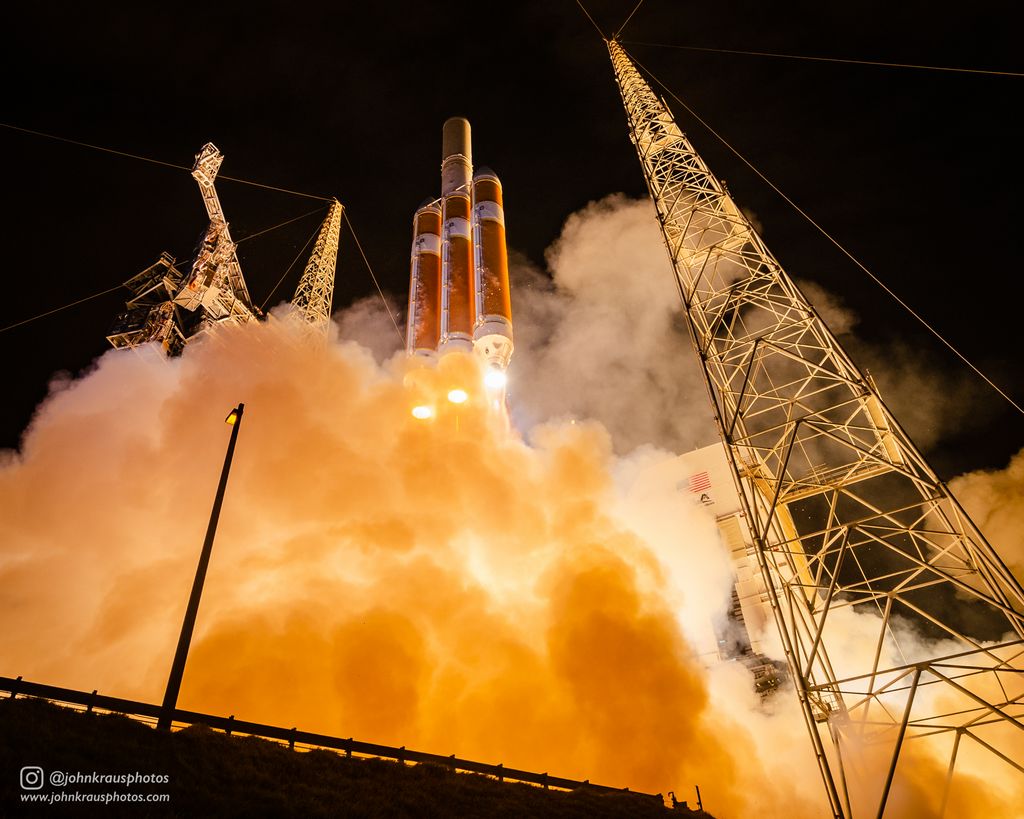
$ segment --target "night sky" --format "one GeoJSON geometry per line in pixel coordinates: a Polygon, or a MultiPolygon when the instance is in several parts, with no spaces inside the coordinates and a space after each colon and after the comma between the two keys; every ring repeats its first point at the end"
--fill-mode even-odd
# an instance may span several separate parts
{"type": "MultiPolygon", "coordinates": [[[[207,140],[225,152],[224,174],[342,200],[384,289],[404,303],[412,213],[424,198],[437,196],[442,121],[464,115],[472,122],[474,160],[502,176],[510,247],[538,263],[570,213],[612,192],[644,196],[645,188],[603,42],[573,0],[530,0],[497,4],[361,3],[217,4],[191,9],[182,4],[107,8],[91,4],[22,4],[6,16],[4,122],[186,166],[207,140]]],[[[838,4],[705,3],[645,0],[620,37],[631,53],[1020,403],[1024,403],[1019,304],[1008,293],[1020,276],[1021,78],[817,63],[653,47],[657,43],[1012,71],[1024,70],[1011,3],[958,4],[955,16],[925,2],[838,4]]],[[[190,174],[0,128],[6,168],[1,327],[116,285],[153,263],[163,249],[186,261],[207,219],[190,174]]],[[[971,373],[686,112],[673,105],[682,126],[740,205],[756,213],[768,245],[793,277],[815,281],[860,315],[859,341],[877,351],[894,344],[915,351],[943,391],[952,381],[971,403],[963,422],[928,454],[943,478],[970,468],[1000,468],[1024,443],[1024,418],[971,373]]],[[[0,447],[15,447],[55,372],[79,373],[107,348],[105,335],[126,295],[115,292],[0,335],[0,346],[11,375],[0,412],[0,447]]],[[[242,244],[238,256],[255,302],[261,303],[317,225],[323,212],[242,244]]],[[[224,181],[217,185],[235,240],[326,203],[224,181]]],[[[348,232],[344,232],[339,260],[335,310],[375,291],[348,232]]],[[[617,28],[635,5],[634,0],[588,0],[587,8],[606,33],[617,28]]],[[[268,302],[268,308],[292,294],[304,257],[268,302]]]]}

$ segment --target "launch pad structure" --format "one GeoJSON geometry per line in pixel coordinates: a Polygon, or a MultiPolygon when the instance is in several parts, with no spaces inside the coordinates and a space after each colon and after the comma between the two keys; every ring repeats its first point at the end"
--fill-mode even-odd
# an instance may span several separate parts
{"type": "Polygon", "coordinates": [[[930,743],[949,760],[940,810],[943,814],[964,743],[991,754],[992,763],[1024,772],[1012,749],[1024,724],[1024,590],[898,424],[870,379],[859,371],[677,125],[666,103],[653,92],[618,41],[605,42],[674,273],[687,323],[742,504],[752,557],[759,567],[834,818],[884,815],[895,777],[909,765],[914,743],[930,743]],[[873,646],[872,660],[848,669],[838,622],[855,622],[873,646]],[[864,754],[880,760],[873,771],[864,754]]]}

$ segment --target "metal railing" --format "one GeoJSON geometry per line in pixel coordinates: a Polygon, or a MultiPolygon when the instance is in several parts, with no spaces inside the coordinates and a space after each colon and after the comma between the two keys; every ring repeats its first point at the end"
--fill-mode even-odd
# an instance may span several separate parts
{"type": "MultiPolygon", "coordinates": [[[[427,763],[446,767],[453,771],[473,773],[494,777],[500,781],[523,782],[549,789],[570,790],[584,789],[591,792],[608,794],[617,793],[665,803],[661,794],[651,794],[555,776],[459,758],[454,755],[445,756],[399,747],[388,746],[298,730],[294,727],[289,729],[236,719],[233,714],[227,718],[176,708],[172,722],[182,725],[201,724],[230,734],[242,734],[271,740],[286,744],[293,750],[298,746],[326,749],[344,753],[346,757],[358,756],[390,759],[405,763],[427,763]]],[[[83,707],[89,712],[98,711],[120,714],[154,723],[160,718],[162,708],[158,705],[98,694],[96,690],[87,692],[26,681],[19,678],[0,677],[0,692],[9,692],[11,698],[22,696],[45,699],[57,703],[83,707]]]]}

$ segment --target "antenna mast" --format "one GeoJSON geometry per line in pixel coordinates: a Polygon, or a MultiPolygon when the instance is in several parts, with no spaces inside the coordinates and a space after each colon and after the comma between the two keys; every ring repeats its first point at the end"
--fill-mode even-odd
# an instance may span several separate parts
{"type": "Polygon", "coordinates": [[[962,742],[973,740],[971,752],[990,751],[993,766],[1008,764],[1023,774],[1010,746],[1024,729],[1024,591],[884,405],[874,385],[861,374],[710,170],[617,42],[607,43],[629,124],[674,270],[685,314],[743,506],[752,548],[762,575],[834,817],[882,816],[911,738],[949,761],[941,801],[944,810],[962,742]],[[873,648],[873,660],[851,660],[845,640],[852,620],[873,648]],[[848,791],[847,780],[859,766],[871,791],[868,803],[848,791]],[[865,761],[881,759],[876,771],[865,761]]]}

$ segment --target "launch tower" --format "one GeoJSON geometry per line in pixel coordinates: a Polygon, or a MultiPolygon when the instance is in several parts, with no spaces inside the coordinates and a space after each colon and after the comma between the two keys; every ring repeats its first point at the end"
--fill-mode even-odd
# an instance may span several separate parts
{"type": "Polygon", "coordinates": [[[882,816],[910,743],[928,743],[948,759],[943,808],[965,743],[991,754],[991,764],[1023,771],[1010,748],[1024,728],[1024,591],[918,451],[884,403],[767,248],[617,42],[607,44],[629,124],[674,270],[682,304],[742,505],[754,559],[760,569],[834,817],[882,816]],[[864,747],[883,750],[881,770],[865,772],[874,789],[870,804],[860,802],[847,785],[867,756],[854,753],[864,747]],[[870,648],[867,661],[850,661],[848,646],[839,642],[839,621],[862,630],[870,648]]]}

